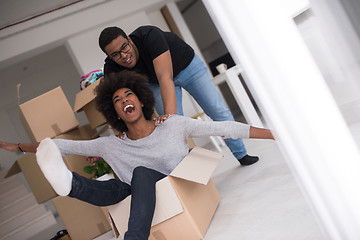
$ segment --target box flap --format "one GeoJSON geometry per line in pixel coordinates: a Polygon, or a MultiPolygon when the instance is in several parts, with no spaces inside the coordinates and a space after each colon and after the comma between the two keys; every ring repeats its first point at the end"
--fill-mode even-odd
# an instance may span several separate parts
{"type": "Polygon", "coordinates": [[[165,179],[162,179],[156,183],[156,203],[155,212],[153,217],[152,226],[153,226],[162,222],[174,216],[183,212],[183,208],[179,199],[175,191],[168,178],[163,178],[165,179]]]}
{"type": "Polygon", "coordinates": [[[176,177],[203,184],[206,185],[208,182],[213,172],[217,166],[219,162],[223,157],[223,154],[202,148],[196,146],[179,164],[171,173],[170,175],[176,177]]]}
{"type": "Polygon", "coordinates": [[[17,160],[17,162],[34,196],[39,204],[47,201],[57,196],[57,194],[47,180],[40,168],[37,162],[35,153],[27,153],[17,160]]]}
{"type": "Polygon", "coordinates": [[[15,161],[15,162],[9,170],[5,176],[5,178],[7,178],[11,176],[21,172],[22,171],[17,161],[15,161]]]}
{"type": "Polygon", "coordinates": [[[110,220],[110,224],[114,235],[116,239],[119,238],[120,234],[117,228],[113,219],[110,214],[110,212],[108,215],[110,220]]]}
{"type": "Polygon", "coordinates": [[[109,214],[113,222],[113,230],[115,234],[118,233],[124,238],[124,234],[127,230],[128,226],[128,221],[130,214],[131,195],[126,198],[117,204],[115,204],[107,207],[108,209],[109,214]]]}
{"type": "Polygon", "coordinates": [[[95,138],[99,136],[96,129],[91,128],[90,124],[86,124],[86,125],[81,126],[70,131],[65,133],[63,133],[54,137],[54,139],[59,139],[78,140],[90,140],[95,138]]]}
{"type": "Polygon", "coordinates": [[[90,85],[83,90],[76,94],[76,97],[74,107],[74,112],[76,112],[81,111],[83,107],[94,99],[95,99],[96,95],[95,96],[94,90],[98,85],[103,77],[100,78],[90,85]]]}
{"type": "MultiPolygon", "coordinates": [[[[168,178],[167,177],[162,179],[156,183],[156,203],[155,210],[152,223],[152,226],[156,225],[162,222],[183,212],[184,211],[180,201],[177,196],[177,195],[168,178]]],[[[118,203],[107,207],[112,220],[114,223],[114,232],[119,232],[122,237],[127,230],[130,211],[131,198],[130,196],[118,203]]]]}

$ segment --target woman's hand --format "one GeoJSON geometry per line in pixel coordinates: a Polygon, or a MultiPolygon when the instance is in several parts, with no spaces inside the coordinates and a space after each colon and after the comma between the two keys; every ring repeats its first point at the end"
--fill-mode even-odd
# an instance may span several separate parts
{"type": "Polygon", "coordinates": [[[165,123],[163,122],[170,116],[174,114],[164,114],[166,115],[161,115],[156,118],[152,119],[154,120],[158,123],[163,124],[161,123],[165,123]]]}
{"type": "Polygon", "coordinates": [[[36,153],[37,149],[37,148],[39,145],[39,143],[19,143],[19,144],[3,142],[0,141],[0,149],[2,149],[13,152],[27,152],[36,153]]]}
{"type": "Polygon", "coordinates": [[[9,143],[5,142],[1,142],[0,140],[0,149],[2,149],[13,152],[21,152],[20,149],[19,149],[17,144],[9,143]]]}
{"type": "Polygon", "coordinates": [[[272,133],[269,129],[258,128],[250,126],[250,132],[249,136],[250,138],[267,139],[271,139],[275,140],[275,139],[272,133]]]}

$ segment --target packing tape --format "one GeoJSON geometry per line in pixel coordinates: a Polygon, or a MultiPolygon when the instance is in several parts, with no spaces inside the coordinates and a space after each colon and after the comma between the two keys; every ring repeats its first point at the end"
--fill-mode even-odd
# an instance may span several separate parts
{"type": "Polygon", "coordinates": [[[157,230],[159,231],[156,231],[151,234],[154,240],[167,240],[167,239],[161,230],[157,230]]]}
{"type": "Polygon", "coordinates": [[[60,135],[62,133],[58,125],[55,123],[56,124],[52,124],[51,127],[55,133],[56,135],[60,135]]]}
{"type": "Polygon", "coordinates": [[[20,89],[21,85],[19,82],[17,85],[17,95],[18,105],[20,105],[20,89]]]}
{"type": "Polygon", "coordinates": [[[105,226],[104,223],[98,223],[97,226],[101,233],[105,233],[107,231],[105,226]]]}

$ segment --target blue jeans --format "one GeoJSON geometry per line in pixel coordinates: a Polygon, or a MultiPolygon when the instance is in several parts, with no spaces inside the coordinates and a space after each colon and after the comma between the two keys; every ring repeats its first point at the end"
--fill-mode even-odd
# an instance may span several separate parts
{"type": "Polygon", "coordinates": [[[143,167],[138,167],[134,169],[131,186],[119,180],[115,179],[104,181],[99,181],[86,178],[81,176],[73,171],[72,190],[68,196],[74,198],[78,199],[97,206],[107,206],[115,204],[123,200],[131,194],[131,200],[130,215],[128,225],[128,231],[125,233],[124,240],[147,240],[150,234],[150,230],[155,207],[156,196],[155,191],[155,183],[166,176],[161,173],[151,169],[143,167]]]}
{"type": "MultiPolygon", "coordinates": [[[[203,61],[196,55],[195,55],[191,63],[174,78],[174,82],[177,100],[177,114],[183,115],[182,104],[182,92],[181,88],[184,88],[197,102],[207,115],[215,121],[234,121],[232,114],[226,105],[223,99],[214,84],[203,61]]],[[[234,156],[238,159],[244,157],[247,153],[243,141],[240,139],[224,139],[234,156]]],[[[162,115],[164,114],[163,105],[160,92],[160,88],[158,84],[148,83],[155,96],[155,107],[158,114],[162,115]]]]}

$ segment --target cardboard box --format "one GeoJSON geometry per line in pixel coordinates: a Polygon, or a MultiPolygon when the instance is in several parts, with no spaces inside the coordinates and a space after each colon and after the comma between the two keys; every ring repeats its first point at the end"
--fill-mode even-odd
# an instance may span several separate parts
{"type": "MultiPolygon", "coordinates": [[[[8,177],[17,173],[23,172],[25,178],[38,203],[42,203],[47,201],[57,196],[58,196],[49,183],[43,174],[40,168],[37,163],[36,156],[34,153],[28,153],[16,161],[10,169],[6,176],[8,177]]],[[[78,174],[88,178],[92,177],[92,175],[88,174],[83,171],[83,167],[91,164],[86,161],[84,156],[72,155],[67,156],[63,157],[64,162],[71,171],[79,173],[78,174]]]]}
{"type": "MultiPolygon", "coordinates": [[[[149,240],[198,240],[203,238],[211,221],[217,207],[220,201],[220,197],[216,188],[210,178],[218,163],[223,156],[221,153],[215,152],[197,147],[195,147],[174,170],[169,176],[156,183],[156,206],[149,240]]],[[[113,231],[116,237],[121,236],[126,232],[130,209],[131,198],[130,196],[117,204],[108,207],[109,214],[111,218],[113,231]]]]}
{"type": "Polygon", "coordinates": [[[20,118],[32,142],[39,142],[47,137],[51,138],[75,128],[79,126],[79,122],[76,118],[74,113],[60,86],[54,89],[24,103],[19,105],[20,113],[20,118]]]}
{"type": "Polygon", "coordinates": [[[53,138],[56,139],[60,139],[79,140],[90,140],[95,138],[99,136],[99,135],[96,129],[90,128],[92,127],[88,124],[81,126],[66,133],[61,134],[53,138]]]}
{"type": "MultiPolygon", "coordinates": [[[[56,192],[53,189],[46,179],[37,163],[36,159],[36,155],[33,153],[27,153],[17,160],[10,169],[5,177],[11,176],[20,172],[23,172],[24,176],[28,183],[38,203],[42,203],[51,199],[57,196],[56,192]]],[[[92,175],[88,174],[83,171],[83,167],[91,164],[86,161],[84,156],[73,155],[69,155],[64,157],[62,157],[69,170],[76,172],[81,175],[88,178],[92,177],[92,175]]],[[[80,140],[84,140],[93,139],[93,136],[96,136],[96,131],[93,130],[88,124],[79,128],[77,128],[67,133],[60,135],[54,138],[67,139],[80,140]]]]}
{"type": "Polygon", "coordinates": [[[100,82],[102,78],[99,78],[99,79],[78,93],[77,93],[74,106],[74,112],[77,112],[84,111],[92,128],[95,128],[106,123],[106,121],[104,117],[96,108],[95,98],[96,96],[94,92],[94,90],[98,85],[100,82]]]}
{"type": "Polygon", "coordinates": [[[21,172],[23,172],[25,178],[38,203],[40,204],[49,200],[57,196],[58,196],[49,183],[43,174],[40,168],[37,163],[36,159],[36,155],[33,153],[27,153],[22,157],[17,160],[10,169],[6,176],[7,177],[15,174],[21,172]]]}
{"type": "Polygon", "coordinates": [[[79,200],[73,198],[67,197],[62,197],[60,196],[53,199],[52,202],[56,209],[66,229],[72,240],[86,240],[95,238],[112,229],[101,207],[95,206],[79,200]]]}

